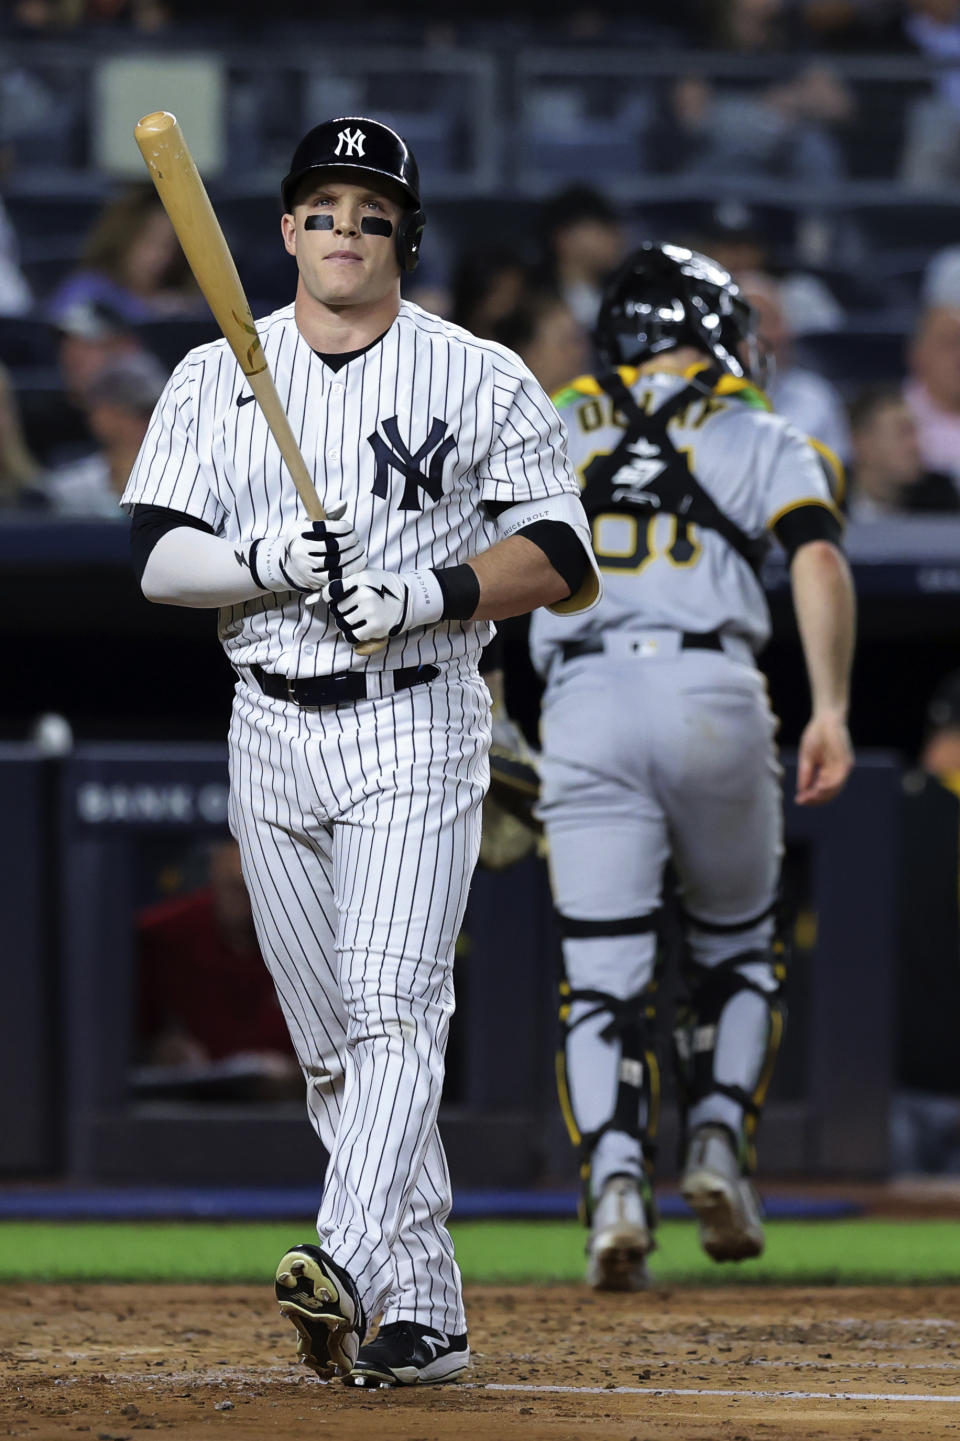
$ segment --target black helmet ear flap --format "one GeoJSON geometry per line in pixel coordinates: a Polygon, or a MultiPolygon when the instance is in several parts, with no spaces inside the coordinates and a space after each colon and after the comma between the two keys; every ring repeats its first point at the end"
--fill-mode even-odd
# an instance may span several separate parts
{"type": "Polygon", "coordinates": [[[417,268],[423,231],[426,223],[426,215],[422,208],[404,211],[397,226],[396,239],[397,258],[403,271],[411,272],[417,268]]]}

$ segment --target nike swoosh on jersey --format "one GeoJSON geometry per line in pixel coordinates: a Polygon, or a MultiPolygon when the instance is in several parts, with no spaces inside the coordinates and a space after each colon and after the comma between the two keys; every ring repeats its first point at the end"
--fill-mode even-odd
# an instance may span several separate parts
{"type": "Polygon", "coordinates": [[[252,394],[247,394],[239,393],[236,399],[236,405],[240,407],[252,402],[256,397],[252,394]]]}

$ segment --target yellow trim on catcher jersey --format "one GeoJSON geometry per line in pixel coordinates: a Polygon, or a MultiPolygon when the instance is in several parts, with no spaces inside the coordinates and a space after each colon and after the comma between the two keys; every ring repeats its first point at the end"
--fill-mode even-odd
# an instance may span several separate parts
{"type": "Polygon", "coordinates": [[[846,489],[846,477],[845,468],[839,456],[828,446],[813,436],[807,436],[809,444],[821,457],[834,475],[833,498],[838,506],[842,505],[845,497],[846,489]]]}
{"type": "Polygon", "coordinates": [[[576,392],[580,395],[594,397],[599,396],[604,393],[594,376],[587,374],[573,379],[557,390],[551,393],[551,399],[555,404],[568,396],[570,392],[576,392]]]}
{"type": "MultiPolygon", "coordinates": [[[[571,391],[587,397],[599,397],[607,395],[593,374],[585,374],[573,379],[551,394],[551,399],[554,404],[566,400],[571,391]]],[[[626,386],[631,387],[636,383],[640,373],[636,367],[621,366],[616,368],[616,372],[626,386]]]]}
{"type": "MultiPolygon", "coordinates": [[[[752,381],[734,376],[727,372],[723,372],[715,384],[712,393],[719,396],[737,394],[749,389],[760,398],[768,410],[773,411],[774,408],[769,398],[759,385],[752,381]]],[[[683,379],[692,380],[703,371],[711,368],[710,362],[703,361],[694,363],[683,372],[683,379]]]]}

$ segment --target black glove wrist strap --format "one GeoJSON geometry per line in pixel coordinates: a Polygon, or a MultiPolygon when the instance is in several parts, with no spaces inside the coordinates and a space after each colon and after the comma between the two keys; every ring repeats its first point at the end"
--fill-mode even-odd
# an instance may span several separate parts
{"type": "Polygon", "coordinates": [[[480,583],[475,571],[467,563],[459,565],[432,570],[439,584],[443,599],[442,620],[470,620],[476,612],[480,599],[480,583]]]}

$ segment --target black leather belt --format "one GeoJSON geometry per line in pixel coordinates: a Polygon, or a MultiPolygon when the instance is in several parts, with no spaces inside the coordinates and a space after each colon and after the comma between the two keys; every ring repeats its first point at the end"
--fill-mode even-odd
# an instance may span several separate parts
{"type": "MultiPolygon", "coordinates": [[[[368,683],[367,676],[361,672],[347,671],[319,677],[293,678],[266,672],[258,665],[252,665],[249,670],[262,691],[272,698],[291,701],[306,707],[318,707],[362,700],[382,695],[380,688],[368,683]]],[[[434,679],[439,675],[439,668],[433,664],[393,669],[387,673],[393,678],[391,694],[434,679]]]]}
{"type": "MultiPolygon", "coordinates": [[[[723,651],[722,637],[718,630],[704,633],[683,632],[681,639],[681,650],[700,650],[723,651]]],[[[566,642],[561,645],[562,660],[566,662],[581,656],[604,653],[605,649],[602,639],[597,638],[589,640],[566,642]]],[[[641,642],[638,636],[637,646],[639,650],[641,642]]]]}

